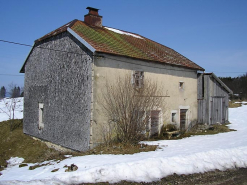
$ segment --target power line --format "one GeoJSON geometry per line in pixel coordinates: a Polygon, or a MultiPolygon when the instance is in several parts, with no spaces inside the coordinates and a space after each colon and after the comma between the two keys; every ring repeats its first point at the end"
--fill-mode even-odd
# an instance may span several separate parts
{"type": "MultiPolygon", "coordinates": [[[[150,67],[149,65],[137,64],[134,63],[121,60],[112,58],[111,57],[107,57],[103,56],[105,58],[106,58],[119,61],[132,64],[141,66],[150,67]]],[[[26,44],[24,44],[16,42],[9,41],[3,40],[0,39],[1,42],[5,42],[7,43],[19,45],[24,46],[33,47],[33,46],[26,44]]],[[[44,48],[44,47],[37,46],[37,48],[46,49],[51,50],[64,52],[68,53],[72,53],[82,55],[88,55],[86,54],[82,54],[71,52],[60,50],[48,48],[44,48]]],[[[167,70],[180,71],[185,71],[183,70],[173,69],[169,69],[167,70]]],[[[166,69],[168,68],[163,68],[151,66],[154,68],[162,69],[166,69]]],[[[177,66],[175,67],[180,67],[178,66],[177,66]]]]}
{"type": "MultiPolygon", "coordinates": [[[[140,64],[136,64],[131,62],[124,61],[119,59],[103,56],[104,58],[108,58],[108,59],[120,61],[126,63],[132,64],[140,66],[151,67],[161,69],[163,69],[175,71],[185,71],[183,70],[175,69],[163,68],[152,66],[140,64]]],[[[66,51],[57,49],[47,48],[39,46],[36,46],[36,48],[45,49],[55,51],[68,53],[82,55],[86,55],[88,54],[83,54],[79,53],[66,51]]],[[[8,41],[0,39],[0,42],[4,42],[6,43],[18,45],[22,46],[33,47],[32,45],[20,43],[16,42],[8,41]]],[[[215,73],[247,73],[245,72],[220,72],[212,71],[215,73]]],[[[0,75],[17,76],[23,76],[25,75],[20,75],[4,74],[0,74],[0,75]]],[[[184,67],[182,66],[173,66],[176,67],[184,67]]],[[[188,69],[190,69],[189,67],[188,69]]],[[[193,70],[192,68],[191,70],[193,70]]],[[[169,66],[169,63],[168,64],[169,66]]]]}
{"type": "MultiPolygon", "coordinates": [[[[179,70],[180,69],[174,69],[164,68],[152,66],[149,65],[137,64],[130,62],[124,61],[119,59],[108,57],[103,56],[105,57],[103,58],[107,58],[113,60],[120,61],[126,63],[132,64],[140,66],[150,67],[159,69],[163,69],[175,71],[185,71],[183,69],[179,70]]],[[[215,73],[247,73],[245,72],[212,72],[215,73]]],[[[174,67],[184,67],[182,66],[175,66],[174,64],[174,67]]],[[[193,70],[193,69],[188,68],[188,69],[193,70]]],[[[192,72],[190,71],[189,71],[187,72],[192,72]]]]}
{"type": "Polygon", "coordinates": [[[10,41],[2,40],[0,39],[1,42],[4,42],[12,44],[20,45],[25,46],[32,47],[32,45],[24,44],[10,41]]]}
{"type": "Polygon", "coordinates": [[[24,78],[24,75],[20,75],[10,74],[0,74],[2,76],[23,76],[24,78]]]}
{"type": "MultiPolygon", "coordinates": [[[[85,54],[73,52],[66,51],[57,49],[47,48],[39,46],[36,46],[36,48],[45,49],[59,52],[63,52],[73,54],[84,55],[88,55],[86,54],[85,54]]],[[[16,42],[8,41],[0,39],[0,42],[3,42],[11,44],[19,45],[23,46],[32,47],[34,46],[26,44],[16,42]]]]}

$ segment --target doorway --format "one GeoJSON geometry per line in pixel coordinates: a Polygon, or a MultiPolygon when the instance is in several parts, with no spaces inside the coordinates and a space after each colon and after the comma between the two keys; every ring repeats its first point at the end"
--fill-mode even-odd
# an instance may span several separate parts
{"type": "Polygon", "coordinates": [[[158,110],[155,110],[151,111],[151,131],[150,135],[152,136],[158,134],[159,132],[160,116],[160,111],[158,110]]]}
{"type": "Polygon", "coordinates": [[[180,129],[181,131],[185,131],[186,127],[187,117],[187,113],[188,109],[180,109],[180,129]]]}

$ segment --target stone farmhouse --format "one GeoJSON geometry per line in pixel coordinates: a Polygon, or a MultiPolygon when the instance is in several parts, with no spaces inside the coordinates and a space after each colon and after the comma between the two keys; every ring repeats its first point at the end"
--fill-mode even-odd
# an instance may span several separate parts
{"type": "Polygon", "coordinates": [[[164,85],[164,95],[168,96],[165,100],[168,106],[165,110],[151,111],[151,127],[155,125],[153,132],[159,132],[163,124],[174,124],[182,130],[186,130],[198,122],[198,80],[204,69],[187,58],[170,48],[153,41],[140,35],[108,27],[102,26],[102,17],[98,13],[98,9],[88,7],[89,13],[84,16],[84,21],[74,20],[66,24],[35,41],[34,45],[20,71],[21,73],[25,73],[24,116],[24,133],[61,146],[80,151],[85,151],[97,145],[102,142],[102,125],[107,124],[107,119],[102,112],[97,98],[105,87],[107,82],[113,81],[118,77],[129,75],[132,79],[135,86],[140,86],[145,79],[150,79],[156,81],[158,85],[164,85]]]}

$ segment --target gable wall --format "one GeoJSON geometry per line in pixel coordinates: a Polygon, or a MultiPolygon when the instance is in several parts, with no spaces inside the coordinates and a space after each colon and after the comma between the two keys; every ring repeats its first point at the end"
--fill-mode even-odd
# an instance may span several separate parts
{"type": "Polygon", "coordinates": [[[198,112],[198,123],[214,124],[217,122],[223,123],[228,122],[228,111],[229,97],[228,93],[215,78],[211,75],[201,75],[198,79],[198,86],[199,90],[202,86],[204,86],[203,91],[204,89],[204,96],[203,98],[200,94],[198,97],[198,107],[199,105],[198,112]]]}
{"type": "Polygon", "coordinates": [[[94,109],[93,114],[92,141],[91,145],[95,145],[101,142],[102,134],[101,126],[107,125],[107,119],[104,114],[101,107],[98,99],[102,94],[103,90],[104,92],[106,82],[110,83],[115,82],[118,77],[123,77],[126,75],[132,75],[132,70],[144,71],[144,80],[149,79],[158,83],[159,86],[163,86],[163,96],[167,95],[170,96],[163,99],[166,103],[166,110],[163,110],[163,123],[166,124],[171,123],[171,116],[172,112],[176,112],[176,124],[179,128],[179,109],[189,109],[188,114],[189,121],[186,125],[186,128],[195,123],[197,119],[197,72],[193,70],[187,69],[166,65],[137,60],[134,60],[129,58],[112,56],[108,55],[103,55],[102,54],[103,58],[94,58],[94,74],[93,78],[94,80],[93,84],[94,98],[93,105],[94,109]],[[179,89],[179,81],[184,82],[184,89],[179,89]]]}
{"type": "Polygon", "coordinates": [[[91,72],[92,58],[90,52],[76,40],[66,32],[49,39],[38,45],[41,47],[65,51],[75,52],[74,53],[70,53],[44,49],[35,47],[29,57],[25,67],[25,87],[24,116],[24,133],[43,139],[62,146],[77,150],[85,150],[89,149],[91,95],[92,86],[91,81],[91,72]],[[44,103],[44,129],[38,129],[39,117],[39,103],[44,103]]]}
{"type": "Polygon", "coordinates": [[[222,87],[220,83],[214,78],[210,75],[205,75],[205,80],[207,80],[208,89],[207,94],[207,100],[209,107],[208,112],[209,110],[209,113],[208,120],[210,124],[214,124],[219,121],[216,121],[215,116],[217,110],[221,112],[221,111],[224,105],[224,112],[220,113],[218,113],[221,118],[220,117],[221,122],[219,123],[224,123],[224,121],[229,121],[228,120],[228,113],[229,95],[227,91],[226,91],[224,87],[222,87]],[[221,97],[222,98],[217,98],[217,97],[221,97]],[[223,122],[222,120],[223,118],[224,120],[223,122]]]}

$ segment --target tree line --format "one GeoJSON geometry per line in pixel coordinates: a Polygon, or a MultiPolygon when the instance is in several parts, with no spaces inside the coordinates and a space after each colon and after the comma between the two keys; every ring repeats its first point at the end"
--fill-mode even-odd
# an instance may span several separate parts
{"type": "Polygon", "coordinates": [[[231,78],[233,77],[219,77],[223,82],[224,83],[233,91],[234,95],[231,97],[233,98],[242,100],[240,99],[247,99],[247,73],[240,76],[236,77],[231,78]]]}
{"type": "Polygon", "coordinates": [[[10,84],[9,87],[9,91],[6,91],[8,90],[4,87],[6,86],[2,86],[0,90],[0,99],[2,99],[8,96],[12,98],[22,97],[24,96],[24,92],[22,87],[21,89],[20,87],[16,85],[10,84]]]}

